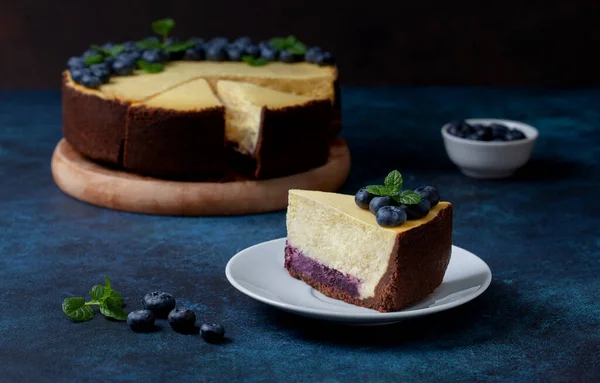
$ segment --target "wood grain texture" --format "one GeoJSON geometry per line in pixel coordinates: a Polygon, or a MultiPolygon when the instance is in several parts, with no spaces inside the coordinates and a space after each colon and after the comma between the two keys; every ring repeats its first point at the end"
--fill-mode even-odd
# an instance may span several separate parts
{"type": "Polygon", "coordinates": [[[82,52],[90,43],[134,39],[150,34],[151,21],[168,15],[177,20],[176,34],[183,36],[247,35],[257,39],[293,33],[308,43],[322,46],[333,51],[341,64],[342,84],[491,85],[600,85],[600,58],[594,52],[600,43],[600,2],[592,0],[555,1],[528,1],[510,0],[445,2],[430,0],[408,2],[339,0],[333,1],[311,0],[288,2],[277,0],[247,1],[232,0],[206,1],[178,0],[163,2],[148,0],[85,2],[67,0],[60,3],[21,0],[17,2],[4,2],[0,15],[0,88],[30,88],[59,87],[60,73],[68,57],[82,52]]]}
{"type": "Polygon", "coordinates": [[[331,145],[329,160],[325,165],[305,172],[289,176],[264,180],[249,180],[241,179],[231,182],[182,182],[161,180],[106,168],[86,159],[74,150],[66,140],[62,139],[57,145],[53,154],[51,166],[54,179],[58,187],[67,194],[82,201],[99,206],[122,211],[159,215],[192,216],[213,216],[251,214],[282,210],[287,207],[288,190],[294,188],[327,191],[334,192],[341,188],[349,174],[350,168],[350,153],[346,144],[342,139],[338,139],[331,145]]]}

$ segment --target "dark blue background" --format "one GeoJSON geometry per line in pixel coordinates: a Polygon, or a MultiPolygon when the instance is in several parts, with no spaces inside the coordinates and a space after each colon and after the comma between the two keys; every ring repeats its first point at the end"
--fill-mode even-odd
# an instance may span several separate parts
{"type": "Polygon", "coordinates": [[[262,241],[285,236],[285,212],[237,217],[186,218],[147,216],[116,212],[81,203],[61,193],[53,183],[49,167],[52,150],[61,136],[60,92],[0,92],[0,381],[11,381],[205,381],[533,381],[600,381],[600,219],[600,167],[600,90],[504,90],[480,88],[344,88],[344,132],[353,156],[353,170],[342,192],[352,193],[363,185],[380,181],[394,167],[402,172],[409,187],[435,183],[456,208],[454,242],[482,257],[490,266],[495,277],[488,291],[471,303],[440,314],[383,327],[346,327],[288,315],[249,299],[229,285],[224,274],[225,263],[239,250],[262,241]],[[446,158],[438,129],[448,120],[462,116],[510,118],[529,122],[541,131],[533,159],[515,178],[498,181],[481,181],[464,177],[446,158]],[[217,346],[204,343],[199,336],[175,334],[168,326],[153,334],[135,334],[123,323],[106,320],[100,315],[90,322],[72,323],[60,310],[65,297],[86,295],[91,286],[102,282],[105,274],[112,278],[114,287],[124,295],[128,310],[136,309],[144,293],[158,289],[173,293],[180,303],[196,310],[200,321],[224,323],[230,341],[217,346]]]}

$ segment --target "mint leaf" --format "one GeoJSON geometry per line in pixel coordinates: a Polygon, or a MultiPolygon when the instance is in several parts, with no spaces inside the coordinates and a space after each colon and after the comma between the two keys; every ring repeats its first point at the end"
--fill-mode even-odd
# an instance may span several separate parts
{"type": "Polygon", "coordinates": [[[302,55],[306,53],[307,49],[306,45],[298,41],[292,45],[292,46],[287,49],[288,51],[289,52],[296,55],[302,55]]]}
{"type": "Polygon", "coordinates": [[[401,190],[403,182],[402,176],[400,172],[396,170],[394,170],[389,173],[385,179],[384,184],[387,188],[394,191],[394,194],[396,194],[401,190]]]}
{"type": "Polygon", "coordinates": [[[100,311],[104,316],[112,318],[120,321],[124,321],[127,320],[127,313],[121,308],[115,308],[109,307],[105,305],[100,305],[99,307],[100,311]]]}
{"type": "Polygon", "coordinates": [[[121,308],[124,306],[124,302],[122,296],[117,292],[113,290],[111,290],[109,297],[106,298],[109,299],[115,303],[115,305],[119,305],[117,306],[121,308]]]}
{"type": "Polygon", "coordinates": [[[108,50],[107,52],[108,52],[110,56],[115,56],[121,53],[125,50],[125,45],[123,44],[117,44],[119,45],[115,45],[108,50]]]}
{"type": "Polygon", "coordinates": [[[404,190],[400,195],[394,196],[394,199],[398,202],[402,204],[412,205],[413,204],[418,204],[421,200],[422,197],[418,194],[414,192],[409,190],[404,190]]]}
{"type": "Polygon", "coordinates": [[[105,282],[106,288],[112,290],[111,284],[110,280],[108,276],[105,276],[105,282]]]}
{"type": "Polygon", "coordinates": [[[100,304],[99,308],[101,313],[106,316],[118,320],[127,320],[127,315],[122,308],[123,304],[122,298],[118,295],[108,297],[100,304]]]}
{"type": "Polygon", "coordinates": [[[175,26],[175,21],[171,18],[167,18],[159,20],[153,22],[152,24],[152,28],[155,33],[163,37],[163,39],[166,39],[175,26]]]}
{"type": "Polygon", "coordinates": [[[163,64],[159,63],[150,63],[146,61],[142,60],[138,60],[137,63],[138,67],[147,72],[148,73],[157,73],[161,72],[165,69],[164,68],[163,64]]]}
{"type": "Polygon", "coordinates": [[[79,297],[74,298],[68,298],[63,301],[62,305],[62,309],[65,314],[75,321],[84,321],[91,320],[94,316],[94,312],[91,307],[86,305],[85,298],[79,297]]]}
{"type": "Polygon", "coordinates": [[[260,58],[254,58],[253,56],[245,55],[246,56],[242,56],[242,61],[252,66],[261,66],[265,65],[269,62],[263,58],[259,57],[260,58]]]}
{"type": "Polygon", "coordinates": [[[153,40],[143,40],[136,42],[136,46],[143,49],[162,49],[163,45],[161,42],[153,40]]]}
{"type": "Polygon", "coordinates": [[[91,47],[91,49],[95,50],[95,51],[104,56],[108,56],[109,54],[109,52],[105,50],[100,46],[95,44],[92,44],[91,47]]]}
{"type": "Polygon", "coordinates": [[[297,41],[296,37],[294,35],[290,35],[286,38],[285,43],[287,48],[289,48],[293,46],[297,41]]]}
{"type": "Polygon", "coordinates": [[[89,294],[92,298],[95,301],[99,301],[105,298],[105,286],[100,285],[97,285],[93,286],[89,293],[89,294]]]}
{"type": "Polygon", "coordinates": [[[284,38],[278,37],[274,38],[273,37],[270,41],[270,45],[274,48],[278,50],[282,50],[286,48],[286,41],[288,41],[284,38]]]}
{"type": "Polygon", "coordinates": [[[191,41],[186,41],[176,42],[166,46],[165,50],[168,52],[176,52],[185,51],[190,48],[195,47],[195,42],[190,40],[191,41]]]}
{"type": "Polygon", "coordinates": [[[86,56],[85,61],[87,66],[90,66],[96,64],[101,63],[104,61],[104,57],[103,55],[98,53],[99,54],[94,54],[86,56]]]}
{"type": "Polygon", "coordinates": [[[380,185],[370,185],[372,186],[367,186],[366,189],[368,192],[377,196],[391,196],[397,193],[392,193],[387,187],[380,185]]]}

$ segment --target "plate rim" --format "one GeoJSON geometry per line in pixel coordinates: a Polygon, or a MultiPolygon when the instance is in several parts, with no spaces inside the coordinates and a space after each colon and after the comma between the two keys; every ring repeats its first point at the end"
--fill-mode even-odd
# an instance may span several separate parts
{"type": "Polygon", "coordinates": [[[480,261],[487,271],[485,280],[479,288],[471,294],[441,305],[414,310],[407,311],[360,313],[345,313],[305,307],[283,302],[277,301],[271,299],[257,294],[240,285],[231,274],[231,267],[237,257],[243,257],[246,252],[250,252],[254,248],[266,245],[273,242],[285,241],[288,237],[281,237],[275,239],[264,241],[253,245],[243,249],[230,258],[226,265],[225,270],[226,277],[230,284],[242,293],[258,301],[278,308],[282,310],[305,316],[309,316],[315,318],[324,318],[347,321],[352,321],[387,322],[397,320],[417,317],[432,314],[451,309],[462,305],[478,297],[485,292],[490,285],[492,280],[492,273],[488,264],[481,258],[469,251],[453,244],[452,247],[465,252],[468,256],[473,257],[480,261]]]}

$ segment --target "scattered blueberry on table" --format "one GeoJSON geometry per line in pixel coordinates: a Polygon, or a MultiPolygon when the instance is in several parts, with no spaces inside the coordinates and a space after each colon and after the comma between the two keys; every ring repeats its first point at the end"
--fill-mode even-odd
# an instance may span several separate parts
{"type": "Polygon", "coordinates": [[[174,308],[168,315],[168,321],[170,325],[176,332],[185,333],[189,333],[193,331],[195,327],[196,321],[196,317],[195,313],[191,310],[187,308],[174,308]]]}
{"type": "Polygon", "coordinates": [[[169,314],[176,306],[176,302],[174,298],[171,294],[165,292],[155,291],[149,293],[145,295],[142,301],[142,305],[144,309],[147,309],[153,312],[157,318],[167,318],[169,314]]]}
{"type": "Polygon", "coordinates": [[[518,129],[509,127],[503,124],[497,123],[492,123],[488,125],[482,124],[470,124],[463,120],[456,120],[449,123],[448,127],[446,129],[449,134],[457,137],[475,141],[496,142],[505,142],[525,139],[526,135],[518,129]]]}
{"type": "Polygon", "coordinates": [[[155,327],[155,316],[152,311],[145,309],[141,309],[130,312],[127,317],[127,323],[133,331],[140,332],[147,332],[152,331],[155,327]]]}
{"type": "Polygon", "coordinates": [[[201,336],[206,342],[211,343],[218,343],[222,341],[224,337],[225,331],[224,327],[219,324],[203,324],[200,328],[200,332],[201,336]]]}

